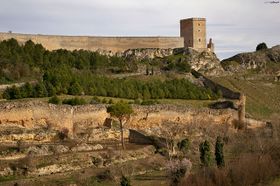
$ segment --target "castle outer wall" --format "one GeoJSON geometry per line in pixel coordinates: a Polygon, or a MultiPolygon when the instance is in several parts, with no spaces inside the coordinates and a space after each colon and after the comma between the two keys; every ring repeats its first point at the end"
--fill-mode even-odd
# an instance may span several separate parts
{"type": "Polygon", "coordinates": [[[184,38],[180,37],[105,37],[83,36],[67,36],[45,35],[18,34],[14,33],[0,33],[0,41],[7,40],[13,38],[17,40],[20,44],[24,44],[26,41],[31,40],[35,43],[42,44],[46,49],[51,50],[63,49],[70,50],[78,50],[80,49],[93,51],[102,50],[110,51],[114,53],[118,52],[122,52],[129,49],[148,48],[158,48],[162,49],[175,48],[180,48],[184,47],[184,38]]]}

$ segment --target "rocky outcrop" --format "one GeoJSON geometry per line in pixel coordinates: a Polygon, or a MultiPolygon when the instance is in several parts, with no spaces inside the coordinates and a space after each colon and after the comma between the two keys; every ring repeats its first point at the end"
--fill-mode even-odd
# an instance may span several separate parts
{"type": "Polygon", "coordinates": [[[71,151],[75,152],[84,151],[89,151],[98,150],[102,150],[103,148],[103,146],[99,144],[95,145],[89,145],[85,143],[81,144],[77,146],[72,148],[71,151]]]}
{"type": "Polygon", "coordinates": [[[171,56],[173,55],[175,59],[177,57],[175,56],[180,56],[180,63],[182,60],[187,62],[190,64],[191,68],[202,73],[206,75],[219,75],[224,73],[224,70],[221,65],[219,60],[215,54],[215,53],[206,50],[202,51],[198,51],[194,49],[190,48],[178,48],[176,49],[132,49],[128,50],[121,54],[121,56],[127,59],[136,60],[140,61],[143,60],[147,60],[157,58],[162,58],[162,62],[164,63],[165,61],[165,57],[171,56]]]}
{"type": "Polygon", "coordinates": [[[275,46],[269,49],[265,49],[254,52],[244,53],[238,54],[230,58],[223,60],[221,63],[223,67],[226,71],[235,72],[233,73],[240,72],[245,72],[248,70],[255,70],[259,72],[273,74],[280,70],[280,45],[275,46]]]}
{"type": "Polygon", "coordinates": [[[141,60],[148,59],[161,58],[172,55],[173,53],[173,49],[163,49],[155,48],[152,48],[148,49],[131,49],[127,50],[122,53],[122,57],[132,59],[141,60]]]}
{"type": "Polygon", "coordinates": [[[198,51],[191,48],[182,48],[180,49],[174,49],[173,53],[175,54],[173,55],[182,55],[184,56],[186,61],[188,61],[192,69],[197,71],[205,75],[219,75],[224,74],[224,70],[221,65],[220,62],[221,61],[217,58],[216,54],[210,51],[198,51]]]}

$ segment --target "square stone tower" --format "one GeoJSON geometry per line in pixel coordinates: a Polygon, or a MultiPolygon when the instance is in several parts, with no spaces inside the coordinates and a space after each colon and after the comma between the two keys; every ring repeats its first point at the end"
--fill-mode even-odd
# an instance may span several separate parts
{"type": "Polygon", "coordinates": [[[200,50],[200,49],[204,50],[207,49],[206,42],[206,19],[204,18],[188,18],[190,19],[186,19],[180,20],[180,36],[184,38],[184,47],[192,47],[192,48],[200,50]]]}

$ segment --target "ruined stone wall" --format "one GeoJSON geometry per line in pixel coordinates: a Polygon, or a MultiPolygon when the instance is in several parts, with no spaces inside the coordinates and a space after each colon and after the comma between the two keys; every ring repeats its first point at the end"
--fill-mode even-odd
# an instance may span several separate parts
{"type": "MultiPolygon", "coordinates": [[[[106,110],[106,106],[101,104],[95,105],[74,106],[76,107],[65,105],[56,105],[40,102],[42,101],[24,101],[22,102],[4,102],[0,103],[0,128],[7,127],[20,127],[30,129],[46,127],[50,126],[59,130],[65,128],[69,129],[70,134],[75,136],[75,131],[82,131],[81,130],[87,131],[87,129],[99,127],[103,126],[106,118],[110,117],[106,110]]],[[[161,123],[168,121],[173,121],[182,124],[195,123],[199,122],[223,124],[236,117],[233,110],[222,110],[200,109],[195,109],[182,106],[164,105],[156,105],[154,106],[133,106],[134,112],[129,121],[125,124],[125,128],[148,131],[154,128],[160,127],[161,123]]]]}
{"type": "Polygon", "coordinates": [[[22,44],[29,40],[31,40],[36,43],[42,44],[46,49],[51,50],[63,49],[72,50],[77,50],[81,49],[93,51],[100,50],[112,51],[113,53],[118,52],[122,52],[129,49],[146,48],[159,48],[163,49],[174,48],[179,48],[184,47],[184,38],[178,37],[105,37],[83,36],[66,36],[44,35],[18,34],[9,33],[0,33],[0,41],[5,40],[12,38],[16,39],[22,44]]]}
{"type": "Polygon", "coordinates": [[[135,129],[142,130],[147,130],[159,127],[162,123],[167,121],[171,122],[175,122],[179,124],[199,123],[209,123],[224,124],[231,121],[231,120],[236,119],[236,112],[230,109],[220,110],[216,110],[212,109],[204,108],[197,109],[184,106],[168,105],[154,105],[152,106],[134,106],[134,110],[136,114],[131,117],[129,124],[130,127],[135,129]]]}
{"type": "Polygon", "coordinates": [[[69,129],[71,136],[74,132],[76,125],[85,125],[89,127],[94,126],[102,126],[104,121],[109,115],[107,114],[105,106],[98,105],[92,106],[94,105],[78,106],[74,107],[66,105],[57,105],[49,104],[38,101],[29,101],[25,102],[8,102],[0,103],[0,126],[14,126],[26,128],[28,129],[44,127],[45,128],[50,126],[59,130],[65,128],[69,129]]]}

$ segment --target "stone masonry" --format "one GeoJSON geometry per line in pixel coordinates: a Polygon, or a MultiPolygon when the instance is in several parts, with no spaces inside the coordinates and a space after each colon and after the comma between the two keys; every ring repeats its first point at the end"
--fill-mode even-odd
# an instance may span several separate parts
{"type": "Polygon", "coordinates": [[[180,25],[181,37],[112,37],[90,36],[67,36],[32,34],[6,33],[0,33],[0,41],[7,40],[13,38],[17,40],[20,44],[24,44],[26,41],[31,40],[35,43],[42,44],[46,49],[51,50],[63,49],[70,50],[81,50],[79,49],[94,51],[109,51],[113,53],[123,52],[129,49],[144,49],[151,48],[166,49],[170,49],[188,47],[199,50],[207,50],[206,41],[206,18],[192,18],[190,19],[185,19],[180,21],[180,25]]]}

